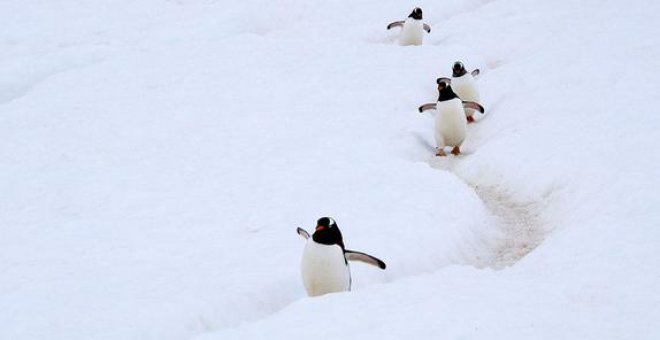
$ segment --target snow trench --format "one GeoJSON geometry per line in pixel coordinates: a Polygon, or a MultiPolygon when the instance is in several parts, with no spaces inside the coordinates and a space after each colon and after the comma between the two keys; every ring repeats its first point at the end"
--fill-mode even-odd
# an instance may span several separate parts
{"type": "Polygon", "coordinates": [[[473,185],[473,188],[490,212],[497,217],[503,237],[497,241],[494,249],[494,257],[484,262],[483,266],[495,269],[502,269],[514,264],[532,251],[543,242],[545,235],[543,225],[539,217],[538,202],[521,203],[516,201],[504,190],[494,187],[473,185]]]}
{"type": "Polygon", "coordinates": [[[451,159],[437,159],[430,160],[430,167],[450,172],[474,191],[494,218],[497,227],[501,234],[494,242],[490,242],[492,248],[489,252],[492,256],[478,259],[473,265],[478,268],[489,268],[499,270],[513,265],[532,251],[542,243],[546,235],[546,229],[544,223],[540,216],[542,211],[541,202],[532,201],[522,202],[513,197],[512,191],[505,187],[492,185],[485,185],[473,182],[463,177],[454,170],[456,163],[451,159]]]}

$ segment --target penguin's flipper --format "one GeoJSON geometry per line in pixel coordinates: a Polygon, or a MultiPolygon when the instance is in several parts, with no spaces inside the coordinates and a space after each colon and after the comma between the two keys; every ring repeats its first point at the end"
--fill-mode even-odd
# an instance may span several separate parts
{"type": "Polygon", "coordinates": [[[359,261],[376,266],[383,270],[386,269],[386,264],[381,260],[373,256],[360,252],[349,250],[345,250],[345,258],[349,261],[359,261]]]}
{"type": "Polygon", "coordinates": [[[480,70],[478,69],[476,69],[472,71],[471,74],[472,76],[476,78],[480,73],[480,70]]]}
{"type": "Polygon", "coordinates": [[[431,28],[428,24],[424,23],[423,26],[424,30],[428,33],[430,33],[431,29],[431,28]]]}
{"type": "Polygon", "coordinates": [[[483,107],[479,104],[475,102],[471,101],[462,101],[463,107],[476,110],[483,114],[485,111],[483,107]]]}
{"type": "Polygon", "coordinates": [[[424,111],[432,109],[436,109],[437,107],[436,103],[429,103],[421,105],[418,109],[420,113],[424,112],[424,111]]]}
{"type": "Polygon", "coordinates": [[[397,22],[393,22],[387,25],[387,28],[388,30],[394,27],[402,27],[404,23],[404,21],[395,21],[397,22]]]}
{"type": "Polygon", "coordinates": [[[297,233],[302,237],[305,239],[309,239],[310,238],[310,234],[305,230],[299,227],[297,229],[297,233]]]}

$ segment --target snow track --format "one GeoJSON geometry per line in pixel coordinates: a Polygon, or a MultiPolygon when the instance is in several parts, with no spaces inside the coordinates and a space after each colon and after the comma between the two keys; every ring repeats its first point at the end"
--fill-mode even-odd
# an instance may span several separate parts
{"type": "Polygon", "coordinates": [[[541,218],[542,212],[541,202],[530,201],[520,202],[511,194],[512,190],[502,186],[480,184],[464,178],[455,169],[459,167],[461,162],[471,155],[464,155],[459,157],[449,156],[445,158],[434,158],[430,160],[430,166],[434,168],[447,171],[455,175],[475,192],[489,211],[495,218],[496,226],[501,234],[494,237],[494,242],[488,242],[490,257],[480,257],[473,265],[479,268],[486,267],[496,269],[502,269],[512,265],[539,246],[544,239],[548,229],[544,224],[541,218]]]}
{"type": "Polygon", "coordinates": [[[499,227],[503,234],[493,249],[494,257],[483,265],[496,269],[502,269],[515,263],[537,247],[545,237],[545,229],[540,217],[539,202],[532,202],[522,203],[514,201],[506,189],[494,187],[484,187],[476,185],[474,189],[486,206],[499,220],[499,227]]]}

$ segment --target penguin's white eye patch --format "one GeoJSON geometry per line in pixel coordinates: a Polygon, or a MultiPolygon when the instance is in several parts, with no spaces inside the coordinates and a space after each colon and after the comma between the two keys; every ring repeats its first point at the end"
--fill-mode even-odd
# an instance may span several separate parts
{"type": "Polygon", "coordinates": [[[328,217],[329,221],[329,227],[331,227],[337,223],[333,220],[333,218],[328,217]]]}

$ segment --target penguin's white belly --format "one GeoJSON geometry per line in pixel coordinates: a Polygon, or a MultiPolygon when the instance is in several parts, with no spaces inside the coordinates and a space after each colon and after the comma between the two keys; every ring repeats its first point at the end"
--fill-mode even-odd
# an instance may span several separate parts
{"type": "Polygon", "coordinates": [[[325,245],[314,242],[310,239],[307,243],[304,250],[301,266],[302,277],[305,288],[309,296],[316,296],[328,293],[346,291],[350,290],[350,270],[346,261],[343,251],[339,245],[325,245]]]}
{"type": "Polygon", "coordinates": [[[465,140],[467,125],[467,121],[461,100],[457,98],[451,100],[439,102],[437,104],[437,112],[435,128],[436,130],[435,135],[437,144],[440,149],[446,146],[460,146],[465,140]]]}
{"type": "MultiPolygon", "coordinates": [[[[456,78],[452,78],[452,88],[457,95],[464,101],[470,101],[479,102],[479,95],[475,80],[469,73],[463,76],[456,78]]],[[[472,109],[465,109],[465,111],[468,116],[472,116],[476,110],[472,109]]]]}
{"type": "Polygon", "coordinates": [[[399,45],[421,45],[423,40],[423,35],[424,31],[423,26],[423,21],[409,18],[404,22],[399,38],[399,45]]]}

